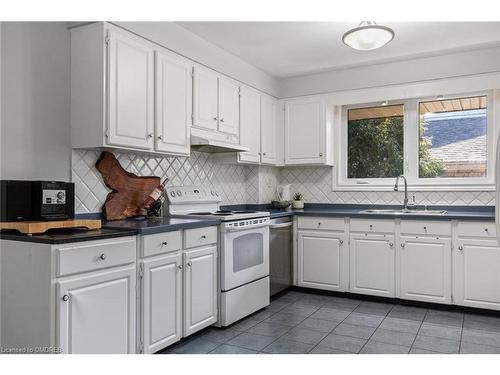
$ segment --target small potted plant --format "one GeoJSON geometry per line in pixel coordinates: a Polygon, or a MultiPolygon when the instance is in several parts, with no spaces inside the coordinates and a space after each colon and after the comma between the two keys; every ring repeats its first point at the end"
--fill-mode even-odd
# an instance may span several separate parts
{"type": "Polygon", "coordinates": [[[292,204],[294,209],[303,209],[304,207],[304,203],[303,196],[302,194],[297,192],[293,196],[293,200],[292,204]]]}

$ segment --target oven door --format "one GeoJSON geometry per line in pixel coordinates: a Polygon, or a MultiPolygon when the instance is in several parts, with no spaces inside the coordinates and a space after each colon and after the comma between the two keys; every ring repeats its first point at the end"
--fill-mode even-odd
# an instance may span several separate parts
{"type": "Polygon", "coordinates": [[[221,287],[222,291],[227,291],[267,276],[269,275],[269,225],[259,227],[222,232],[221,261],[221,287]]]}

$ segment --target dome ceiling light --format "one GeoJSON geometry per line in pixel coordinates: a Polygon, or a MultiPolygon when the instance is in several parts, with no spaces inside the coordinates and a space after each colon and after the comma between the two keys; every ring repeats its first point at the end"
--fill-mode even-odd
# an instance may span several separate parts
{"type": "Polygon", "coordinates": [[[355,28],[348,31],[343,35],[342,40],[346,45],[354,49],[362,51],[368,51],[380,48],[392,41],[395,35],[394,31],[389,27],[378,25],[373,21],[363,21],[355,28]]]}

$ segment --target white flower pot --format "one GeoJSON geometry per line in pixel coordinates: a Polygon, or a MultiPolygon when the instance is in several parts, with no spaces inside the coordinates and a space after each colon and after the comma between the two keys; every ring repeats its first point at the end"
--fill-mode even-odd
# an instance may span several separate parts
{"type": "Polygon", "coordinates": [[[292,203],[294,209],[303,209],[304,207],[304,200],[293,200],[292,203]]]}

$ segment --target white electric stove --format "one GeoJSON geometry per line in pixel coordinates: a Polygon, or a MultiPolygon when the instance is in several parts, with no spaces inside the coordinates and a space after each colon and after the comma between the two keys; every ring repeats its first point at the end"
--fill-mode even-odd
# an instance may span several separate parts
{"type": "Polygon", "coordinates": [[[222,221],[219,227],[219,307],[219,326],[227,326],[270,304],[269,269],[269,212],[255,211],[238,211],[220,210],[221,198],[217,191],[201,187],[168,187],[167,191],[168,203],[168,211],[170,215],[200,218],[216,218],[222,221]]]}

